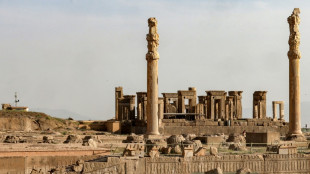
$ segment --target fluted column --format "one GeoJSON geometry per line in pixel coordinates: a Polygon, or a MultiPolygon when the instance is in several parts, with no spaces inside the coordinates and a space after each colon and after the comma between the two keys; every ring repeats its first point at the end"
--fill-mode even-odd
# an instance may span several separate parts
{"type": "Polygon", "coordinates": [[[147,135],[159,135],[158,122],[158,63],[159,55],[157,51],[157,50],[159,43],[159,36],[157,32],[157,20],[154,18],[149,18],[148,20],[149,32],[146,37],[146,39],[148,43],[147,48],[148,46],[148,53],[146,54],[147,66],[147,135]]]}
{"type": "Polygon", "coordinates": [[[300,76],[299,61],[301,57],[299,49],[300,41],[299,25],[300,21],[299,14],[300,13],[299,8],[295,8],[291,15],[292,16],[289,16],[287,20],[289,24],[290,31],[289,42],[288,40],[289,48],[288,54],[289,62],[289,134],[292,135],[300,135],[302,134],[301,130],[300,107],[300,76]]]}

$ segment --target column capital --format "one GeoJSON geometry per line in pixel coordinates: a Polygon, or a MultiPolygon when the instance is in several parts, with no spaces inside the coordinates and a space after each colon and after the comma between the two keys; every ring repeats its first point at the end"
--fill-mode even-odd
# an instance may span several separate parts
{"type": "Polygon", "coordinates": [[[300,18],[299,16],[300,12],[299,8],[295,8],[292,13],[291,16],[288,17],[287,20],[289,24],[290,34],[288,43],[289,45],[289,50],[287,54],[289,59],[300,59],[301,57],[300,50],[299,52],[300,38],[300,34],[299,30],[300,18]]]}

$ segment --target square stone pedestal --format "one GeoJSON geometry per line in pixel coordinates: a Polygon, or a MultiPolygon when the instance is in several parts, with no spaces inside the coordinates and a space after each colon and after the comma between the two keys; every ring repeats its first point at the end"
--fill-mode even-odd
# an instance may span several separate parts
{"type": "Polygon", "coordinates": [[[286,137],[286,141],[291,141],[292,143],[293,144],[298,147],[307,147],[308,145],[306,137],[303,136],[305,135],[299,134],[288,134],[286,137]]]}
{"type": "Polygon", "coordinates": [[[286,136],[286,140],[290,141],[301,142],[307,142],[307,140],[304,136],[303,134],[289,134],[286,136]]]}

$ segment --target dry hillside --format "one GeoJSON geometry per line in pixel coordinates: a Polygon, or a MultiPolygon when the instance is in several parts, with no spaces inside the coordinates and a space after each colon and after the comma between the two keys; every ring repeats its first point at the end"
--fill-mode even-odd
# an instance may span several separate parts
{"type": "Polygon", "coordinates": [[[7,130],[16,131],[21,131],[52,130],[75,129],[78,127],[78,123],[74,121],[58,118],[52,117],[46,114],[38,112],[33,112],[13,111],[0,111],[0,131],[9,131],[7,130]]]}

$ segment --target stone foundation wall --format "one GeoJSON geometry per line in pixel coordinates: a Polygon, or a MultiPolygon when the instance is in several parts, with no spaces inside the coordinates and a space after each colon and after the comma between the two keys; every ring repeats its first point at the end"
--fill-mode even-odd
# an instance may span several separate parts
{"type": "MultiPolygon", "coordinates": [[[[270,131],[273,132],[279,132],[281,136],[287,135],[288,131],[288,123],[284,122],[276,121],[272,121],[269,119],[256,119],[258,120],[253,119],[235,120],[230,123],[230,125],[226,122],[222,121],[200,120],[191,121],[183,119],[163,119],[160,127],[159,128],[160,133],[165,135],[184,134],[197,134],[195,135],[203,134],[207,134],[211,135],[221,133],[227,134],[228,135],[234,133],[242,133],[243,131],[257,133],[265,133],[270,131]]],[[[136,125],[132,125],[124,124],[123,127],[131,128],[126,131],[122,130],[122,133],[128,133],[144,134],[146,131],[146,127],[136,125]]]]}
{"type": "Polygon", "coordinates": [[[75,164],[77,160],[81,159],[85,160],[89,160],[94,159],[99,157],[97,156],[32,156],[28,157],[0,157],[0,174],[30,174],[33,168],[37,169],[41,169],[43,173],[48,173],[52,168],[56,168],[58,166],[66,166],[70,165],[75,164]]]}
{"type": "Polygon", "coordinates": [[[195,135],[203,134],[207,134],[211,135],[219,133],[223,133],[228,135],[232,133],[240,133],[240,134],[245,130],[246,132],[265,133],[268,131],[276,132],[280,132],[280,135],[285,136],[288,132],[288,126],[277,127],[273,126],[184,126],[186,125],[180,126],[167,125],[160,129],[162,134],[168,135],[181,134],[197,134],[195,135]]]}
{"type": "Polygon", "coordinates": [[[237,155],[215,156],[192,157],[190,158],[174,157],[144,158],[126,158],[122,157],[120,158],[114,157],[106,162],[86,162],[84,169],[84,173],[91,174],[97,174],[106,172],[123,174],[124,173],[142,173],[151,174],[174,173],[186,174],[207,172],[215,169],[219,167],[225,172],[230,172],[234,173],[238,170],[244,167],[249,168],[252,172],[260,174],[280,174],[285,173],[306,174],[310,174],[310,156],[303,154],[277,155],[279,154],[269,154],[267,155],[237,155]]]}
{"type": "Polygon", "coordinates": [[[243,131],[257,133],[265,133],[269,131],[276,132],[280,132],[280,135],[285,136],[288,132],[288,125],[286,122],[274,121],[267,119],[246,119],[234,120],[230,123],[222,121],[204,120],[200,120],[190,121],[182,119],[163,119],[162,124],[161,133],[166,135],[181,134],[179,133],[186,134],[197,134],[195,135],[204,134],[208,134],[210,135],[220,133],[228,134],[235,133],[242,133],[243,131]]]}

